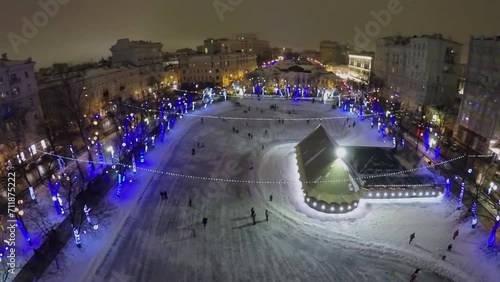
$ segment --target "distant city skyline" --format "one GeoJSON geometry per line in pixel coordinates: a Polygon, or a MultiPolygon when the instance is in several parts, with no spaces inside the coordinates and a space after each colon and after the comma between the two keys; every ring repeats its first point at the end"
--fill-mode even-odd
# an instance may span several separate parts
{"type": "Polygon", "coordinates": [[[465,45],[463,54],[467,53],[469,35],[495,35],[500,32],[494,29],[500,25],[500,20],[496,15],[500,5],[487,0],[463,3],[447,0],[437,2],[428,0],[413,1],[375,0],[368,3],[360,0],[341,3],[333,2],[304,5],[303,1],[276,0],[271,2],[262,0],[244,1],[233,7],[226,0],[210,1],[167,1],[150,0],[141,2],[129,0],[112,0],[104,2],[95,0],[82,1],[60,0],[42,0],[31,3],[19,2],[9,3],[9,13],[2,15],[0,53],[8,53],[11,59],[33,58],[37,68],[48,66],[56,62],[80,63],[110,56],[109,48],[120,38],[157,41],[164,44],[163,51],[171,51],[187,47],[196,48],[206,38],[233,37],[239,33],[256,33],[259,38],[271,41],[271,46],[290,47],[296,50],[310,49],[318,50],[320,40],[330,40],[355,44],[356,28],[365,31],[369,22],[376,21],[377,15],[381,15],[382,22],[380,30],[372,29],[369,44],[363,48],[373,50],[373,38],[398,34],[405,35],[440,33],[465,45]],[[388,18],[383,15],[391,6],[395,12],[388,18]]]}

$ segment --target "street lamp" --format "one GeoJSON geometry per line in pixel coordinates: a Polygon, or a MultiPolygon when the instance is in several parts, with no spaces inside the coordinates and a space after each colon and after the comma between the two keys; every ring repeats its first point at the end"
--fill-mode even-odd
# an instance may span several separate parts
{"type": "Polygon", "coordinates": [[[344,158],[346,156],[347,152],[345,149],[346,148],[340,147],[336,149],[336,154],[338,158],[344,158]]]}

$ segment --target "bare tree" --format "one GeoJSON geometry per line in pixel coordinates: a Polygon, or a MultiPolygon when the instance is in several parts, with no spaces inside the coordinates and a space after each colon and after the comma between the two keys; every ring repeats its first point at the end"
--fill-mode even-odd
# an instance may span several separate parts
{"type": "MultiPolygon", "coordinates": [[[[10,108],[10,113],[6,119],[3,121],[6,122],[9,128],[7,132],[2,135],[2,143],[13,152],[18,156],[18,160],[17,164],[13,163],[16,171],[20,172],[22,178],[26,183],[30,190],[30,193],[34,193],[32,180],[31,182],[28,176],[27,165],[24,157],[23,157],[26,146],[25,142],[27,135],[25,117],[27,113],[27,110],[20,106],[15,106],[11,105],[10,108]]],[[[34,194],[32,196],[34,200],[34,194]]]]}
{"type": "Polygon", "coordinates": [[[86,184],[85,179],[80,179],[77,173],[68,173],[61,180],[61,188],[60,193],[63,200],[63,206],[72,227],[76,245],[81,249],[81,239],[82,233],[92,233],[97,231],[97,227],[106,223],[113,213],[114,207],[110,205],[99,201],[96,197],[95,193],[89,189],[86,189],[86,184]]]}
{"type": "MultiPolygon", "coordinates": [[[[61,106],[64,113],[76,126],[85,148],[87,150],[89,163],[89,167],[92,171],[96,170],[93,161],[92,153],[87,130],[87,116],[91,116],[95,113],[86,110],[86,106],[90,103],[88,95],[85,91],[84,82],[84,72],[80,71],[70,72],[61,72],[59,75],[59,83],[53,86],[52,89],[57,95],[59,105],[61,106]]],[[[94,109],[95,111],[99,109],[94,109]]]]}

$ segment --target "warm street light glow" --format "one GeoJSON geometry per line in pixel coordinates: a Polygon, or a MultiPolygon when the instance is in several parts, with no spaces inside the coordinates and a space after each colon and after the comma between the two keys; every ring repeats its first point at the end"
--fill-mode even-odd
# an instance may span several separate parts
{"type": "Polygon", "coordinates": [[[346,156],[347,152],[345,149],[345,148],[340,147],[336,149],[336,154],[338,158],[344,158],[346,156]]]}

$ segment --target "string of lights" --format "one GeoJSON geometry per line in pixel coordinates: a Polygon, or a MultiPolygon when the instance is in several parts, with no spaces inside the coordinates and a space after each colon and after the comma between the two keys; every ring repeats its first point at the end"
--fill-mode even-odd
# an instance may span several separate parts
{"type": "MultiPolygon", "coordinates": [[[[241,117],[218,116],[206,115],[192,114],[186,113],[188,114],[181,114],[184,116],[189,116],[202,118],[213,119],[237,120],[256,121],[276,121],[280,120],[291,121],[297,121],[318,120],[325,120],[344,119],[349,117],[343,116],[316,117],[292,118],[257,118],[247,117],[249,118],[241,117]]],[[[121,104],[124,106],[137,109],[143,111],[159,113],[159,110],[148,109],[136,106],[125,104],[121,104]]],[[[380,114],[373,113],[371,114],[365,114],[362,116],[367,117],[376,116],[380,114]]],[[[398,109],[398,111],[394,111],[394,113],[403,111],[398,109]]]]}
{"type": "MultiPolygon", "coordinates": [[[[324,180],[312,181],[302,181],[298,180],[280,181],[264,181],[250,180],[234,179],[218,178],[199,176],[163,171],[150,169],[142,167],[137,167],[137,169],[149,172],[161,174],[175,177],[193,179],[206,181],[234,183],[251,184],[287,184],[294,183],[311,184],[326,183],[347,182],[351,180],[349,179],[324,180]]],[[[452,159],[436,163],[437,164],[431,165],[423,166],[412,169],[389,173],[361,177],[353,178],[357,180],[362,180],[378,178],[382,177],[393,176],[430,168],[430,167],[444,164],[456,161],[465,157],[464,155],[452,159]]],[[[85,161],[70,157],[67,157],[51,153],[44,152],[44,154],[53,156],[59,158],[70,160],[82,163],[90,163],[90,161],[85,161]]],[[[117,163],[91,161],[95,164],[101,164],[113,166],[114,165],[120,165],[126,167],[132,168],[132,165],[117,163]]],[[[431,186],[435,184],[427,184],[431,186]]]]}

